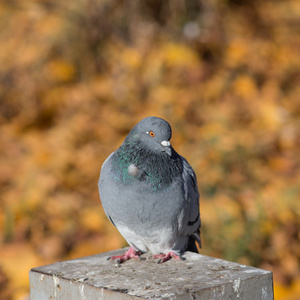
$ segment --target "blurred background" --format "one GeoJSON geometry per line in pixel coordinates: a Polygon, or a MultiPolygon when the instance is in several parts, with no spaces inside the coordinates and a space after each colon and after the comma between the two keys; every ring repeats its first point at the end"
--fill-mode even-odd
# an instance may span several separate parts
{"type": "Polygon", "coordinates": [[[291,300],[300,298],[300,87],[300,3],[296,0],[178,0],[174,1],[75,0],[0,0],[0,7],[0,280],[0,298],[11,300],[28,299],[29,293],[28,271],[33,267],[119,248],[127,244],[103,213],[98,194],[97,183],[101,166],[106,157],[120,145],[130,129],[144,117],[153,115],[165,118],[173,127],[172,144],[176,151],[187,158],[197,174],[201,198],[203,254],[274,271],[275,299],[291,300]]]}

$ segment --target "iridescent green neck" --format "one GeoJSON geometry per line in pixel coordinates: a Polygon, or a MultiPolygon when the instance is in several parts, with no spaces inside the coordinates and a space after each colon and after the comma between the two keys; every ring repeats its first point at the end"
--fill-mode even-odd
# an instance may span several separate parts
{"type": "Polygon", "coordinates": [[[116,150],[112,158],[112,163],[114,178],[122,184],[132,184],[135,182],[142,181],[148,185],[151,190],[158,190],[163,187],[167,187],[178,174],[182,172],[182,163],[179,155],[174,150],[171,157],[167,154],[163,152],[158,154],[148,150],[137,140],[133,139],[126,139],[119,149],[116,150]],[[133,163],[145,176],[138,178],[131,176],[128,171],[128,167],[133,163]]]}

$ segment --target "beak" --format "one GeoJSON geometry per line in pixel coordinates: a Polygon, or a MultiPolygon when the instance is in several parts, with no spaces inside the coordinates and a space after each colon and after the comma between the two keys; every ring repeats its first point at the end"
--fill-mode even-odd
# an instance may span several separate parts
{"type": "Polygon", "coordinates": [[[163,141],[161,142],[162,148],[162,150],[168,154],[170,157],[172,154],[172,150],[171,145],[169,141],[163,141]]]}

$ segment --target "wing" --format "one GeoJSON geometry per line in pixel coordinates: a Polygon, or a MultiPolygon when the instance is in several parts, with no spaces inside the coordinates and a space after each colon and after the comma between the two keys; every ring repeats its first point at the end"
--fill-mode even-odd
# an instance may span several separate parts
{"type": "Polygon", "coordinates": [[[195,240],[196,240],[200,247],[201,247],[200,231],[201,223],[199,208],[199,193],[197,185],[197,180],[196,175],[192,168],[189,164],[185,158],[181,157],[183,165],[183,169],[182,176],[184,190],[185,204],[183,211],[182,217],[179,221],[179,230],[181,234],[191,236],[195,240]]]}
{"type": "Polygon", "coordinates": [[[98,187],[100,198],[104,211],[111,222],[116,228],[116,226],[114,222],[108,212],[106,208],[106,204],[105,206],[104,203],[103,204],[105,198],[101,198],[101,185],[103,181],[103,179],[101,175],[103,170],[105,169],[110,162],[110,160],[114,152],[112,152],[106,159],[102,165],[100,173],[100,176],[98,182],[98,187]]]}

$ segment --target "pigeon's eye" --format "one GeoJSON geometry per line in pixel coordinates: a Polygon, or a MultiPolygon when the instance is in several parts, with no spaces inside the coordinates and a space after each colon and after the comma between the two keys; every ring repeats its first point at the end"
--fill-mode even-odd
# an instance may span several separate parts
{"type": "Polygon", "coordinates": [[[150,131],[149,134],[151,137],[154,137],[155,135],[153,131],[150,131]]]}

